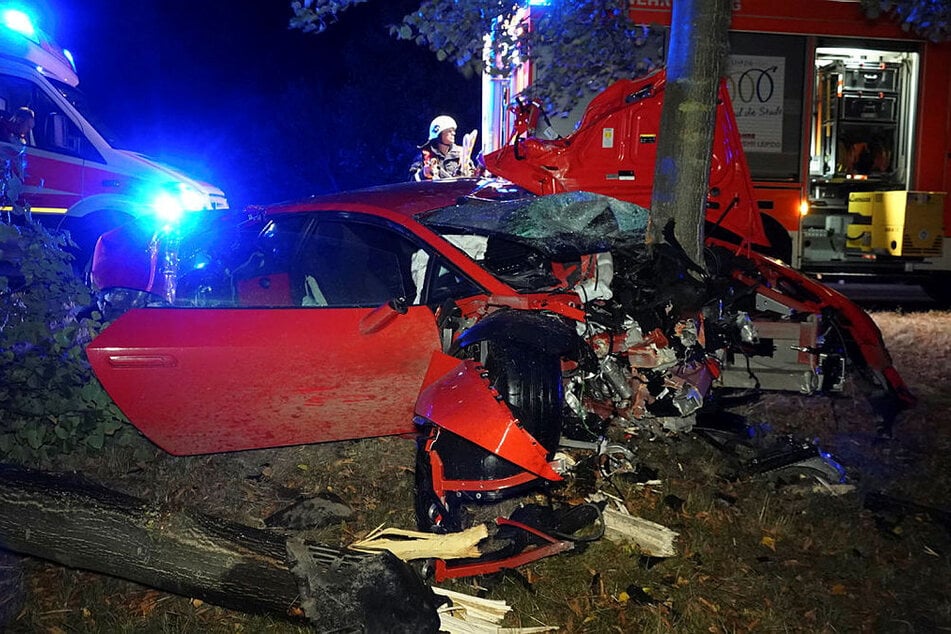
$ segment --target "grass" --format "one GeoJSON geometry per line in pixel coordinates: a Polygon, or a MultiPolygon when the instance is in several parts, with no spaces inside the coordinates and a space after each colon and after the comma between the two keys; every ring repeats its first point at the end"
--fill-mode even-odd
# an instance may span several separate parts
{"type": "MultiPolygon", "coordinates": [[[[778,486],[765,478],[731,480],[722,476],[730,467],[719,452],[695,438],[634,444],[640,462],[657,470],[661,485],[647,488],[616,476],[609,491],[623,498],[631,512],[679,531],[677,556],[662,561],[645,559],[632,547],[604,540],[506,573],[443,584],[455,590],[506,600],[514,609],[506,624],[516,626],[554,625],[564,632],[951,632],[951,534],[926,513],[866,510],[863,495],[879,491],[948,510],[951,399],[947,391],[951,370],[951,313],[874,313],[897,366],[922,403],[902,419],[892,440],[878,438],[861,395],[849,393],[835,400],[789,395],[771,395],[747,409],[751,419],[816,437],[846,466],[855,491],[839,496],[814,493],[808,483],[778,486]]],[[[78,466],[100,480],[145,497],[168,501],[253,524],[302,495],[337,495],[354,510],[347,522],[315,532],[316,539],[335,544],[348,544],[380,524],[412,528],[413,442],[392,438],[226,455],[176,458],[155,452],[146,460],[135,461],[119,456],[78,466]]],[[[282,620],[230,611],[98,575],[31,560],[29,567],[30,601],[9,632],[301,632],[301,628],[282,620]]],[[[576,501],[597,482],[580,477],[560,495],[576,501]]]]}

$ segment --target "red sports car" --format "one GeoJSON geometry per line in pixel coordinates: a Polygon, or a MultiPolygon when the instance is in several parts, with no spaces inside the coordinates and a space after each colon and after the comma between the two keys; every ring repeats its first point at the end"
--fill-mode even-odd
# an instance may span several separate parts
{"type": "Polygon", "coordinates": [[[646,209],[584,191],[536,197],[500,183],[459,180],[398,184],[260,208],[238,217],[204,215],[191,226],[155,228],[134,224],[101,236],[94,261],[93,279],[102,291],[102,309],[120,315],[87,347],[88,356],[99,379],[133,424],[164,450],[178,455],[229,451],[420,432],[418,513],[421,524],[455,528],[457,504],[495,499],[561,477],[549,461],[563,437],[594,443],[611,424],[670,433],[688,430],[714,390],[778,389],[811,392],[840,390],[848,367],[869,375],[884,401],[899,407],[911,401],[870,318],[846,299],[780,264],[724,243],[712,244],[704,272],[672,245],[645,246],[646,209]]]}

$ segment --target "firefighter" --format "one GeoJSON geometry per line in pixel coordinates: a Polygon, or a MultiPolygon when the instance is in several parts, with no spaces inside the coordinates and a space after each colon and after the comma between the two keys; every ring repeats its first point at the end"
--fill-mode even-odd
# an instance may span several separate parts
{"type": "Polygon", "coordinates": [[[426,143],[419,147],[420,157],[410,168],[412,178],[417,181],[459,177],[473,175],[473,166],[470,158],[464,155],[463,148],[455,143],[457,124],[451,116],[441,115],[433,119],[429,127],[429,137],[426,143]]]}

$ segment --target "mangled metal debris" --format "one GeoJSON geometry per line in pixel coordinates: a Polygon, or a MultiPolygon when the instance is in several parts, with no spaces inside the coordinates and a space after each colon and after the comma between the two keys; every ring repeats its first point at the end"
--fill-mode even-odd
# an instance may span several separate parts
{"type": "Polygon", "coordinates": [[[792,434],[776,434],[766,425],[748,425],[736,416],[721,416],[719,421],[725,424],[717,427],[707,426],[697,429],[697,434],[719,449],[732,461],[733,469],[729,476],[735,478],[763,475],[777,481],[796,480],[803,477],[812,478],[830,485],[844,483],[846,476],[845,469],[827,452],[822,449],[815,440],[799,438],[792,434]]]}

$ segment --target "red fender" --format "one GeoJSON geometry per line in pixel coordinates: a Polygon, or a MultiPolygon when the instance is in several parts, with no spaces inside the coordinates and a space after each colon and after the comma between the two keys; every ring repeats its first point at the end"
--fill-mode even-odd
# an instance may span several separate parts
{"type": "MultiPolygon", "coordinates": [[[[839,314],[841,326],[849,332],[869,368],[879,373],[904,407],[914,407],[917,403],[917,398],[910,390],[894,366],[879,329],[867,312],[842,294],[781,263],[746,249],[742,255],[751,261],[765,278],[762,283],[747,279],[737,271],[734,276],[748,284],[757,284],[759,291],[798,311],[820,313],[826,306],[835,309],[839,314]],[[797,286],[813,296],[815,300],[796,301],[791,299],[780,290],[784,282],[797,286]]],[[[736,251],[736,246],[713,238],[707,238],[707,244],[716,245],[736,251]]]]}
{"type": "Polygon", "coordinates": [[[547,462],[547,450],[523,427],[488,381],[484,367],[472,360],[459,360],[437,351],[430,364],[430,372],[415,405],[415,413],[436,425],[467,440],[532,473],[551,481],[558,481],[562,479],[547,462]],[[433,374],[448,367],[450,360],[454,364],[438,378],[431,380],[433,374]]]}

